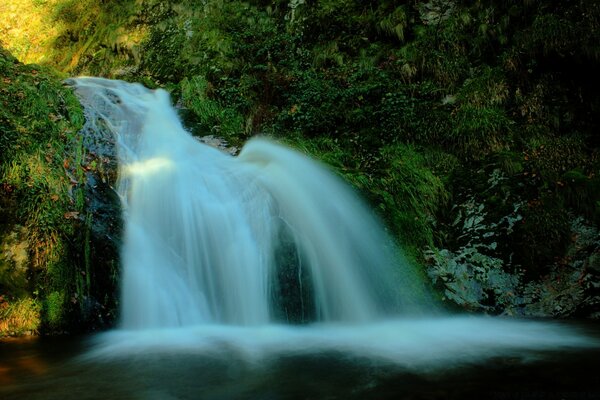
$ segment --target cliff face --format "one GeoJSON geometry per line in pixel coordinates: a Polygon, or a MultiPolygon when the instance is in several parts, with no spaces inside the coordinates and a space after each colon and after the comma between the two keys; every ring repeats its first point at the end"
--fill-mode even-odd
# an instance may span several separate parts
{"type": "MultiPolygon", "coordinates": [[[[0,6],[2,43],[25,62],[36,62],[71,75],[86,74],[136,81],[170,90],[190,130],[200,135],[215,134],[238,146],[255,133],[274,136],[327,162],[364,194],[449,304],[490,313],[563,316],[598,316],[600,244],[600,158],[598,135],[599,89],[595,75],[600,63],[600,6],[594,1],[475,2],[439,0],[417,2],[333,0],[321,1],[115,1],[21,0],[0,6]]],[[[48,69],[20,64],[3,52],[1,68],[2,130],[3,211],[2,227],[2,269],[4,309],[18,298],[16,287],[30,286],[23,292],[32,293],[45,282],[29,304],[49,321],[67,321],[65,315],[101,315],[104,322],[115,303],[113,278],[116,267],[90,267],[94,246],[85,250],[87,228],[93,237],[99,217],[89,218],[86,210],[94,210],[94,194],[83,185],[106,165],[90,150],[72,150],[83,120],[72,95],[48,69]],[[39,170],[53,182],[43,182],[28,172],[39,170]],[[67,256],[75,242],[79,256],[67,256]],[[104,283],[94,289],[94,279],[104,283]]]]}

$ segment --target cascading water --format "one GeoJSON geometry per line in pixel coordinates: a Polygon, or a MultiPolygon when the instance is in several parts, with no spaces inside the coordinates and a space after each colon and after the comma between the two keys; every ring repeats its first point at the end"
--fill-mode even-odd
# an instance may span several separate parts
{"type": "Polygon", "coordinates": [[[122,295],[122,328],[140,328],[188,326],[206,323],[252,325],[272,323],[281,302],[276,295],[279,259],[284,236],[291,237],[291,255],[295,257],[298,284],[303,282],[302,274],[310,275],[313,302],[299,291],[300,303],[312,303],[314,311],[304,310],[321,321],[369,321],[381,316],[390,308],[401,307],[403,312],[415,311],[425,300],[419,281],[408,265],[399,265],[400,255],[373,216],[349,189],[323,167],[296,152],[266,140],[256,139],[248,143],[237,159],[201,143],[184,130],[166,92],[149,90],[139,85],[93,78],[81,78],[76,81],[77,91],[85,103],[89,120],[101,122],[117,139],[120,174],[118,192],[123,200],[125,219],[122,295]],[[393,285],[401,282],[412,291],[393,297],[393,285]]]}
{"type": "Polygon", "coordinates": [[[102,129],[116,140],[120,167],[118,189],[124,208],[125,229],[122,256],[122,325],[103,342],[101,354],[122,354],[124,350],[163,346],[199,351],[214,350],[219,342],[243,349],[246,354],[263,355],[275,352],[341,350],[413,366],[534,350],[595,345],[594,341],[561,325],[486,318],[434,317],[435,307],[416,271],[406,262],[371,212],[343,182],[319,164],[294,151],[264,139],[252,139],[236,158],[198,142],[183,128],[166,92],[149,90],[140,85],[95,78],[79,78],[71,81],[86,109],[87,125],[102,129]],[[280,323],[309,320],[318,324],[295,326],[280,323]]]}

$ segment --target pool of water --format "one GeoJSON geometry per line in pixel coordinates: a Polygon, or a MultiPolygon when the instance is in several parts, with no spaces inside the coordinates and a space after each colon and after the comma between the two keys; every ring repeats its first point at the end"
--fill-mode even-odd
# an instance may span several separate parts
{"type": "MultiPolygon", "coordinates": [[[[396,363],[381,357],[375,358],[330,348],[295,352],[281,352],[262,357],[251,357],[224,343],[218,351],[169,351],[167,346],[158,350],[156,346],[139,348],[134,352],[125,352],[107,357],[88,357],[98,346],[97,337],[58,337],[0,341],[0,399],[336,399],[575,399],[600,399],[600,349],[549,350],[529,352],[526,358],[519,354],[501,355],[471,359],[458,363],[445,359],[442,363],[426,364],[396,363]]],[[[585,332],[599,338],[598,326],[587,324],[585,332]]]]}

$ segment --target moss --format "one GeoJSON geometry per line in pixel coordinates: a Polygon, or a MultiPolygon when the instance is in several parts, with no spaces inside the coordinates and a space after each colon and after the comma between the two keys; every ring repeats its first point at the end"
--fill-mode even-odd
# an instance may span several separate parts
{"type": "Polygon", "coordinates": [[[59,331],[65,327],[66,301],[66,297],[64,291],[53,291],[46,296],[43,302],[43,321],[45,326],[51,331],[59,331]]]}
{"type": "MultiPolygon", "coordinates": [[[[598,119],[600,87],[595,83],[600,57],[599,23],[600,6],[586,0],[567,2],[465,2],[439,1],[434,5],[399,6],[393,1],[367,2],[331,0],[317,2],[185,0],[167,2],[156,0],[128,1],[14,0],[0,18],[0,26],[23,26],[21,38],[0,27],[2,38],[23,59],[48,64],[67,72],[119,76],[171,90],[175,101],[188,108],[189,120],[198,133],[216,133],[239,145],[250,135],[267,133],[288,141],[323,160],[364,193],[399,238],[419,256],[425,246],[455,246],[452,203],[461,204],[473,196],[499,219],[513,214],[517,204],[527,204],[527,220],[520,225],[521,243],[506,239],[491,256],[507,265],[518,259],[531,263],[563,256],[565,237],[565,213],[572,212],[597,222],[600,218],[598,163],[598,119]],[[512,252],[530,242],[538,249],[523,249],[512,252]]],[[[58,163],[60,151],[33,150],[32,143],[44,140],[44,133],[55,129],[32,111],[40,109],[38,89],[52,97],[52,90],[27,79],[12,85],[2,85],[4,99],[15,99],[15,113],[0,106],[0,119],[15,122],[0,138],[4,171],[16,196],[33,204],[21,217],[34,213],[50,244],[58,241],[69,228],[54,226],[60,214],[39,199],[45,193],[57,194],[59,207],[65,207],[64,183],[40,174],[58,163]]],[[[86,193],[75,185],[73,209],[84,207],[86,193]]],[[[70,112],[57,123],[80,125],[81,113],[70,112]]],[[[70,284],[82,289],[87,278],[80,274],[70,284]]],[[[60,96],[67,109],[75,109],[72,96],[60,96]]],[[[79,164],[85,157],[82,147],[70,163],[79,164]]],[[[43,111],[52,119],[63,114],[50,107],[43,111]]],[[[84,180],[83,174],[75,171],[74,180],[84,180]]],[[[14,63],[3,56],[0,66],[14,63]]]]}
{"type": "MultiPolygon", "coordinates": [[[[71,258],[71,239],[77,225],[75,204],[69,193],[72,184],[65,170],[67,148],[80,128],[83,120],[82,110],[71,92],[63,86],[57,74],[43,67],[21,64],[5,51],[0,50],[0,103],[0,171],[2,178],[1,196],[14,198],[14,220],[8,224],[20,224],[29,232],[28,239],[29,259],[27,267],[29,280],[26,286],[3,294],[11,298],[20,292],[21,300],[44,304],[37,314],[27,314],[38,318],[36,329],[54,328],[67,323],[56,316],[65,315],[56,311],[59,305],[53,297],[52,319],[47,316],[48,309],[45,305],[52,293],[58,290],[68,292],[72,290],[72,277],[75,267],[71,258]],[[41,322],[51,321],[53,325],[44,327],[41,322]]],[[[62,302],[59,307],[67,307],[62,302]]]]}
{"type": "Polygon", "coordinates": [[[181,101],[185,107],[195,114],[195,122],[199,131],[208,134],[215,134],[231,141],[233,139],[232,144],[237,145],[243,136],[244,128],[244,122],[243,117],[232,108],[226,108],[220,105],[218,101],[208,98],[208,82],[201,76],[195,76],[190,78],[184,78],[180,84],[181,92],[181,101]]]}
{"type": "MultiPolygon", "coordinates": [[[[3,293],[10,293],[16,298],[26,296],[29,288],[28,276],[29,268],[29,252],[30,248],[29,239],[29,232],[25,227],[18,225],[14,225],[14,216],[8,216],[8,219],[0,224],[0,295],[3,293]]],[[[12,206],[8,204],[2,204],[3,211],[12,206]]]]}
{"type": "Polygon", "coordinates": [[[400,144],[384,147],[381,151],[379,178],[374,192],[380,199],[379,207],[391,225],[398,230],[400,241],[406,245],[420,249],[425,247],[434,245],[434,227],[438,210],[443,207],[449,198],[448,193],[441,179],[433,174],[428,167],[422,154],[413,147],[400,144]]]}

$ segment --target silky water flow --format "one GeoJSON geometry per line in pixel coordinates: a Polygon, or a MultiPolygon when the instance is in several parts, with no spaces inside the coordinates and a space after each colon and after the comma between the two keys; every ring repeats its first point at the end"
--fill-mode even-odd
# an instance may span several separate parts
{"type": "Polygon", "coordinates": [[[535,352],[598,346],[595,340],[564,324],[469,316],[447,316],[435,303],[418,271],[407,262],[372,212],[343,181],[318,162],[271,140],[258,138],[248,141],[237,158],[202,143],[184,129],[166,91],[150,90],[138,84],[98,78],[78,78],[70,81],[86,110],[87,128],[116,143],[119,166],[118,190],[122,203],[125,226],[122,252],[121,320],[118,328],[102,335],[87,357],[118,357],[125,354],[161,351],[205,354],[235,349],[248,358],[331,351],[411,367],[441,367],[499,356],[527,357],[535,352]]]}

